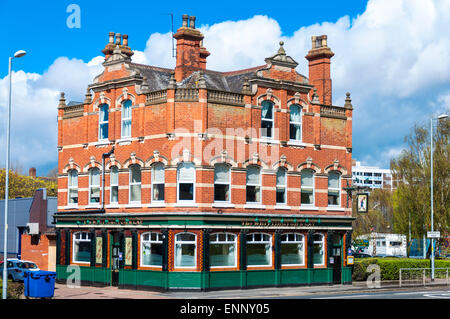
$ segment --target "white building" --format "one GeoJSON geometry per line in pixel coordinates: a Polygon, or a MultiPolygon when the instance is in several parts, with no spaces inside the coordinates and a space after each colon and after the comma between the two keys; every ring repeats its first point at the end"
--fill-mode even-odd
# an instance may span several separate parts
{"type": "Polygon", "coordinates": [[[363,186],[368,187],[373,189],[377,188],[381,188],[388,189],[392,190],[396,188],[396,181],[392,177],[390,169],[384,169],[374,166],[362,166],[359,161],[354,161],[352,168],[352,175],[353,185],[358,186],[363,186]]]}
{"type": "Polygon", "coordinates": [[[392,256],[398,256],[407,257],[407,244],[405,235],[396,234],[378,233],[370,233],[372,234],[360,235],[357,239],[369,239],[369,246],[363,251],[373,256],[381,255],[392,256]]]}

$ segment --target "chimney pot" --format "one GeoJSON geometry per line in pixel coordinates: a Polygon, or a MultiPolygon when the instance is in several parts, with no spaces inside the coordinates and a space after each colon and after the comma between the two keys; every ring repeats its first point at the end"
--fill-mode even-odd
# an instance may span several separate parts
{"type": "Polygon", "coordinates": [[[109,43],[114,43],[114,37],[115,33],[113,32],[109,32],[109,43]]]}
{"type": "Polygon", "coordinates": [[[122,36],[123,40],[123,44],[124,46],[128,46],[128,35],[125,34],[122,36]]]}
{"type": "Polygon", "coordinates": [[[190,23],[189,27],[193,29],[195,29],[195,23],[196,17],[194,16],[190,16],[189,21],[190,19],[190,23]]]}
{"type": "Polygon", "coordinates": [[[120,33],[116,33],[116,45],[120,45],[121,43],[121,34],[120,33]]]}
{"type": "Polygon", "coordinates": [[[182,27],[188,27],[188,22],[189,16],[185,14],[183,14],[182,17],[182,27]]]}

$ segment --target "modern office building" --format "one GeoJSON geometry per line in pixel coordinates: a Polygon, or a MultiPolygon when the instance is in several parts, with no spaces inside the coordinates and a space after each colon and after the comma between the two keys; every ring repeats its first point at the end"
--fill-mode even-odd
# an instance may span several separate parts
{"type": "Polygon", "coordinates": [[[390,169],[384,169],[374,166],[364,166],[358,161],[353,160],[352,173],[353,185],[357,186],[361,186],[368,187],[372,189],[388,189],[392,190],[397,188],[397,181],[393,177],[390,169]]]}
{"type": "Polygon", "coordinates": [[[57,274],[60,281],[66,280],[75,266],[79,266],[82,285],[109,285],[140,289],[200,289],[245,288],[267,286],[351,283],[351,269],[346,262],[346,253],[350,245],[353,219],[350,200],[345,187],[351,185],[352,141],[352,106],[349,92],[343,106],[332,105],[330,66],[333,53],[327,44],[327,35],[312,37],[312,47],[306,56],[309,66],[309,78],[295,71],[298,63],[286,53],[282,41],[275,53],[258,66],[227,72],[208,70],[205,60],[210,54],[203,45],[203,35],[195,26],[195,18],[184,15],[181,26],[174,35],[176,42],[176,67],[171,69],[133,63],[127,35],[109,33],[109,42],[102,51],[105,55],[104,70],[89,86],[83,103],[66,103],[63,93],[58,107],[58,212],[55,216],[57,231],[57,274]]]}

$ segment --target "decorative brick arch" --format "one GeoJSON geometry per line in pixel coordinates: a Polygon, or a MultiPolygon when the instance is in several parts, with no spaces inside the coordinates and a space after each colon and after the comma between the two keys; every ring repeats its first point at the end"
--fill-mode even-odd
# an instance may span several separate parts
{"type": "Polygon", "coordinates": [[[136,104],[136,98],[134,94],[130,93],[129,92],[128,88],[123,88],[122,91],[123,92],[121,95],[120,94],[116,100],[116,107],[121,106],[123,101],[130,100],[131,100],[133,106],[134,105],[136,104]]]}
{"type": "Polygon", "coordinates": [[[265,93],[262,94],[257,97],[257,105],[261,105],[262,102],[266,100],[273,102],[276,107],[277,108],[281,108],[281,99],[274,95],[273,96],[272,89],[268,88],[265,93]]]}
{"type": "Polygon", "coordinates": [[[136,156],[135,152],[133,152],[130,154],[130,158],[129,158],[124,162],[123,167],[124,168],[128,168],[132,165],[136,164],[140,166],[140,167],[144,167],[145,165],[144,161],[136,156]]]}
{"type": "Polygon", "coordinates": [[[94,168],[95,167],[100,169],[101,171],[102,167],[100,163],[101,162],[96,161],[94,156],[91,156],[90,158],[90,162],[84,166],[83,171],[83,172],[87,173],[88,172],[90,168],[94,168]]]}
{"type": "Polygon", "coordinates": [[[108,98],[104,92],[101,92],[99,96],[95,101],[93,105],[93,110],[96,111],[98,110],[99,106],[103,104],[107,104],[108,105],[108,109],[110,109],[112,103],[110,98],[108,98]]]}
{"type": "Polygon", "coordinates": [[[167,157],[164,156],[160,154],[161,153],[157,150],[155,150],[150,158],[145,161],[145,167],[150,167],[155,163],[162,163],[166,166],[167,166],[169,162],[167,158],[167,157]]]}
{"type": "Polygon", "coordinates": [[[202,162],[201,161],[201,160],[193,156],[189,150],[188,149],[184,149],[182,155],[177,155],[179,156],[171,160],[171,164],[176,166],[177,165],[182,162],[193,162],[195,166],[200,166],[202,162]]]}
{"type": "Polygon", "coordinates": [[[329,165],[325,168],[324,172],[327,174],[332,171],[336,171],[340,172],[341,175],[347,175],[347,171],[344,167],[340,165],[338,160],[337,159],[333,162],[334,163],[329,165]]]}
{"type": "Polygon", "coordinates": [[[297,171],[301,171],[305,169],[312,169],[316,174],[321,173],[321,169],[319,166],[312,162],[312,158],[310,157],[308,157],[306,161],[307,162],[300,163],[297,167],[297,171]]]}
{"type": "Polygon", "coordinates": [[[105,166],[105,170],[110,170],[112,166],[117,166],[118,169],[120,169],[122,168],[122,164],[115,158],[114,154],[112,154],[107,162],[106,162],[105,166]]]}
{"type": "Polygon", "coordinates": [[[235,168],[238,167],[238,164],[232,157],[228,156],[228,154],[226,150],[220,153],[222,154],[212,157],[210,161],[210,165],[213,166],[216,164],[223,163],[230,165],[230,166],[235,168]]]}
{"type": "Polygon", "coordinates": [[[70,158],[67,165],[64,166],[63,171],[64,174],[69,173],[67,172],[74,169],[79,173],[81,172],[81,168],[80,165],[76,164],[73,159],[74,158],[70,158]]]}
{"type": "Polygon", "coordinates": [[[255,153],[251,159],[248,159],[242,163],[242,167],[245,168],[249,167],[247,166],[255,165],[259,166],[264,169],[269,169],[269,167],[267,163],[260,159],[259,154],[257,153],[255,153]]]}
{"type": "Polygon", "coordinates": [[[283,154],[280,158],[280,160],[274,163],[272,166],[273,169],[276,170],[281,167],[283,167],[288,171],[294,171],[294,168],[292,164],[288,162],[287,162],[286,158],[288,158],[284,155],[283,154]]]}
{"type": "Polygon", "coordinates": [[[308,106],[308,104],[301,98],[299,93],[298,92],[293,95],[295,96],[287,100],[287,108],[289,109],[290,106],[294,104],[294,105],[298,105],[302,107],[303,108],[307,108],[308,106]]]}

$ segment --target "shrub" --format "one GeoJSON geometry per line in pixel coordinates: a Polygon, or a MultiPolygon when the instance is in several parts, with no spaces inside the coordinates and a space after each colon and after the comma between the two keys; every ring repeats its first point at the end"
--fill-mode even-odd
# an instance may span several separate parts
{"type": "MultiPolygon", "coordinates": [[[[7,299],[18,299],[23,295],[24,291],[24,284],[20,282],[16,282],[8,281],[7,294],[7,299]]],[[[3,283],[1,279],[0,280],[0,291],[4,290],[3,289],[3,283]]]]}
{"type": "MultiPolygon", "coordinates": [[[[377,264],[380,268],[381,280],[399,280],[399,270],[402,268],[431,268],[430,259],[422,259],[400,258],[367,258],[363,259],[356,259],[355,262],[352,277],[353,281],[364,281],[371,274],[367,272],[368,265],[373,264],[377,264]]],[[[450,268],[450,260],[435,260],[435,268],[450,268]]]]}

